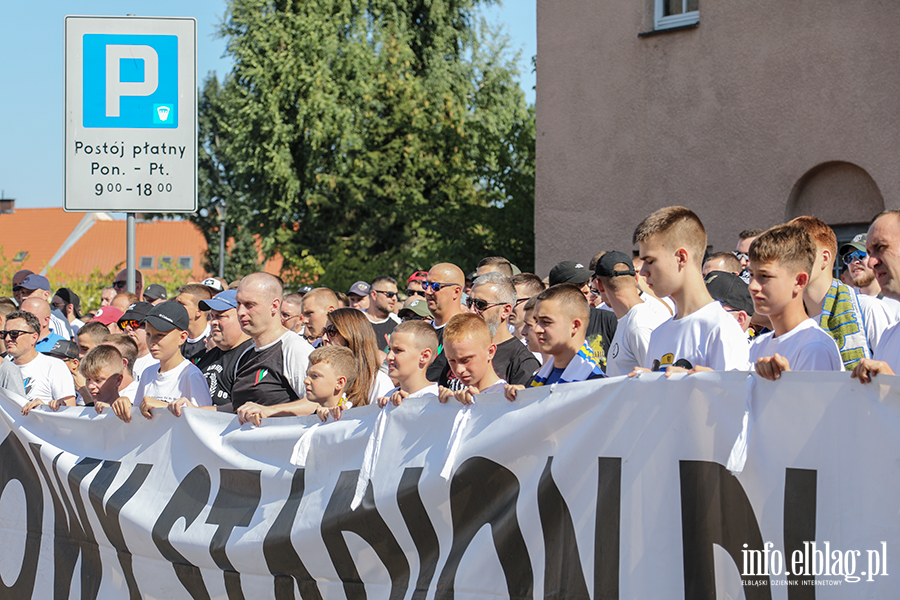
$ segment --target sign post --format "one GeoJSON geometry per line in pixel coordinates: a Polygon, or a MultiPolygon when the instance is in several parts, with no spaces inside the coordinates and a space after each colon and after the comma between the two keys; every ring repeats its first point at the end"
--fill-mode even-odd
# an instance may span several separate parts
{"type": "Polygon", "coordinates": [[[128,212],[128,290],[134,292],[134,213],[195,212],[197,208],[197,150],[196,19],[190,18],[97,17],[67,16],[65,20],[65,191],[64,210],[76,212],[128,212]]]}

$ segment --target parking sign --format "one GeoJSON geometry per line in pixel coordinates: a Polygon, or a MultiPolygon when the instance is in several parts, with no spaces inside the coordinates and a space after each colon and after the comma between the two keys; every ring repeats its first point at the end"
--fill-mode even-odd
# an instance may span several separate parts
{"type": "Polygon", "coordinates": [[[97,17],[67,16],[66,21],[65,209],[70,211],[163,212],[194,212],[197,206],[197,151],[196,20],[190,18],[97,17]]]}

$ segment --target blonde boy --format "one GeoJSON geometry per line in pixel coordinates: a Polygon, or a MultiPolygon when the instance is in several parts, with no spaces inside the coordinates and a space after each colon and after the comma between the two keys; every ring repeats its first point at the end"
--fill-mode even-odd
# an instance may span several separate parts
{"type": "Polygon", "coordinates": [[[746,370],[749,365],[749,346],[746,337],[737,323],[708,292],[702,276],[702,261],[707,245],[706,232],[699,218],[687,208],[676,206],[661,209],[648,216],[635,230],[633,240],[639,247],[643,265],[640,272],[646,278],[647,284],[658,298],[671,297],[677,307],[675,316],[659,325],[651,334],[643,370],[636,368],[632,375],[639,370],[667,371],[667,374],[700,370],[746,370]]]}
{"type": "MultiPolygon", "coordinates": [[[[185,307],[175,301],[167,301],[153,307],[145,319],[148,345],[151,355],[160,362],[147,367],[141,377],[135,399],[141,399],[140,410],[145,418],[152,419],[152,408],[167,407],[183,397],[196,406],[210,406],[212,403],[207,383],[200,370],[182,356],[181,347],[188,338],[189,317],[185,307]]],[[[126,412],[127,419],[123,418],[127,423],[130,419],[130,411],[126,412]]]]}
{"type": "Polygon", "coordinates": [[[382,409],[389,401],[398,407],[405,398],[429,395],[439,395],[438,385],[428,381],[426,371],[437,354],[439,342],[435,330],[429,323],[418,321],[404,321],[396,327],[390,337],[389,352],[387,356],[388,375],[398,385],[377,401],[382,409]]]}
{"type": "Polygon", "coordinates": [[[768,316],[775,330],[755,339],[750,348],[750,358],[760,376],[772,380],[780,378],[780,372],[794,370],[823,371],[843,371],[843,362],[836,344],[831,336],[820,328],[815,321],[807,316],[803,301],[804,295],[816,258],[816,244],[805,228],[795,224],[785,224],[768,230],[755,239],[749,250],[751,278],[749,288],[756,312],[768,316]]]}
{"type": "Polygon", "coordinates": [[[324,346],[313,351],[309,357],[309,366],[306,372],[305,384],[307,400],[320,404],[316,412],[322,421],[326,421],[330,414],[336,421],[340,418],[342,410],[350,407],[350,403],[346,399],[346,391],[356,380],[358,368],[357,362],[351,350],[347,347],[329,346],[324,346]]]}
{"type": "MultiPolygon", "coordinates": [[[[529,383],[529,387],[575,382],[604,377],[603,372],[592,349],[584,342],[591,309],[580,288],[574,284],[564,283],[553,286],[542,292],[536,297],[533,312],[533,323],[530,334],[535,336],[540,352],[546,357],[542,366],[529,383]]],[[[518,391],[527,387],[519,385],[507,385],[505,391],[507,399],[511,401],[515,399],[518,391]]]]}
{"type": "Polygon", "coordinates": [[[105,408],[112,407],[115,414],[121,418],[121,414],[126,411],[130,411],[131,404],[127,398],[120,398],[119,388],[124,377],[124,363],[122,355],[117,348],[110,345],[99,345],[88,351],[80,365],[80,369],[94,402],[95,409],[99,413],[105,408]]]}
{"type": "Polygon", "coordinates": [[[444,403],[452,397],[464,404],[474,404],[474,395],[502,391],[508,382],[499,378],[493,368],[492,360],[496,351],[496,346],[493,342],[489,327],[481,316],[473,313],[466,313],[453,316],[446,324],[443,337],[444,351],[451,371],[464,387],[456,392],[444,387],[440,388],[439,401],[444,403]]]}

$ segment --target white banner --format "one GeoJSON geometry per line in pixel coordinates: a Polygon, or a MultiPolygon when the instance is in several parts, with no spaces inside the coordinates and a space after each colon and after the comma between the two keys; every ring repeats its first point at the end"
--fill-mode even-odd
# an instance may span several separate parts
{"type": "Polygon", "coordinates": [[[497,396],[481,396],[471,409],[430,399],[412,399],[377,420],[378,407],[355,408],[339,422],[315,425],[316,419],[267,419],[261,427],[239,426],[235,417],[188,409],[180,419],[161,409],[150,422],[137,414],[130,425],[90,409],[38,410],[21,417],[22,398],[0,397],[0,598],[279,598],[373,600],[519,599],[820,598],[895,598],[894,556],[900,546],[900,409],[897,378],[880,376],[876,385],[861,386],[844,373],[787,373],[777,384],[740,373],[709,373],[667,380],[656,374],[528,390],[513,404],[497,396]],[[744,422],[746,407],[749,439],[742,472],[735,477],[726,469],[744,422]],[[289,462],[300,437],[308,448],[302,468],[289,462]],[[377,423],[381,434],[365,453],[377,423]],[[359,482],[362,502],[351,510],[359,482]]]}

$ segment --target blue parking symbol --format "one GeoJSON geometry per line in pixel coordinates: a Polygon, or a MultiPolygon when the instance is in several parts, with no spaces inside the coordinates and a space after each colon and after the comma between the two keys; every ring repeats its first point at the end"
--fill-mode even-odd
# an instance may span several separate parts
{"type": "Polygon", "coordinates": [[[178,119],[178,38],[173,35],[84,34],[83,39],[83,127],[88,128],[177,128],[178,119]]]}

